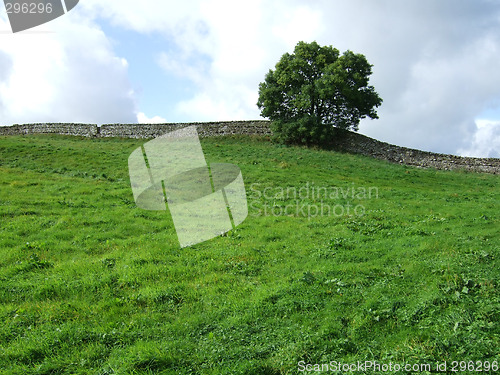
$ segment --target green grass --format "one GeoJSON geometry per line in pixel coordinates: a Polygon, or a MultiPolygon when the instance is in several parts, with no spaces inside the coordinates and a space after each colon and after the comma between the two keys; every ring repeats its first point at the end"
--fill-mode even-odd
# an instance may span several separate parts
{"type": "Polygon", "coordinates": [[[127,158],[145,140],[93,139],[57,136],[0,137],[0,374],[297,374],[299,360],[307,363],[352,362],[369,360],[384,363],[433,363],[445,361],[499,361],[500,281],[500,176],[416,169],[344,153],[274,145],[263,139],[239,137],[201,139],[207,161],[233,163],[241,168],[248,194],[249,216],[238,228],[222,236],[181,250],[168,212],[143,211],[135,206],[128,178],[127,158]],[[300,189],[308,185],[342,190],[377,188],[371,196],[300,196],[300,204],[309,209],[323,204],[342,209],[358,207],[357,213],[309,217],[293,209],[297,202],[292,196],[279,196],[280,189],[300,189]],[[287,215],[263,215],[264,211],[280,214],[288,206],[287,215]]]}

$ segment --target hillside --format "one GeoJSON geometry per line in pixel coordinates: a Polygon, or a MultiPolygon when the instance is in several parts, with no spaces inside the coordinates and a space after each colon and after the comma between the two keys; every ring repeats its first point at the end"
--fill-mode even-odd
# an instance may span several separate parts
{"type": "MultiPolygon", "coordinates": [[[[233,121],[184,123],[148,124],[104,124],[100,126],[92,124],[56,123],[19,124],[8,126],[0,126],[0,135],[27,135],[48,134],[71,135],[95,138],[108,137],[147,139],[155,138],[164,134],[183,127],[192,125],[196,126],[200,137],[226,136],[231,135],[271,136],[270,121],[264,120],[250,120],[246,121],[233,121]]],[[[338,130],[334,149],[351,153],[364,155],[404,165],[408,165],[426,168],[430,167],[441,170],[463,170],[496,174],[500,174],[500,158],[484,158],[464,157],[430,152],[398,146],[377,140],[355,132],[338,130]]]]}
{"type": "MultiPolygon", "coordinates": [[[[249,214],[241,226],[225,235],[191,247],[180,249],[169,212],[141,211],[134,202],[128,176],[127,159],[131,152],[146,141],[135,139],[70,137],[57,135],[32,135],[24,136],[0,136],[0,369],[6,374],[300,374],[301,365],[362,362],[426,365],[447,362],[449,371],[453,361],[473,361],[473,366],[500,363],[500,232],[500,175],[415,168],[348,153],[273,145],[263,138],[235,136],[201,139],[207,163],[231,163],[240,166],[247,191],[249,214]]],[[[367,369],[366,374],[383,373],[367,369]]]]}

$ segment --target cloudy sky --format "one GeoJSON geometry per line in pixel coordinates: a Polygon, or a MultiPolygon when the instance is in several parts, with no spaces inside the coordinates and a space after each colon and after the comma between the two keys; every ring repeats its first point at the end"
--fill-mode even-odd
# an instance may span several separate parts
{"type": "Polygon", "coordinates": [[[374,67],[371,82],[385,102],[378,110],[380,120],[362,120],[360,133],[391,143],[432,151],[482,157],[500,157],[500,2],[496,0],[243,0],[191,0],[181,1],[159,0],[80,0],[79,5],[66,15],[36,28],[13,34],[4,7],[0,5],[0,125],[37,122],[129,123],[140,122],[179,122],[260,119],[260,113],[256,105],[259,83],[285,52],[291,52],[298,41],[316,41],[320,44],[364,54],[374,67]]]}

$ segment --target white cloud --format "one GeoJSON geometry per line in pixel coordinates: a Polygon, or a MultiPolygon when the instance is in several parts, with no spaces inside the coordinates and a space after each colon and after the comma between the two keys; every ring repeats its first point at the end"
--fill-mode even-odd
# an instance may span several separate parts
{"type": "MultiPolygon", "coordinates": [[[[86,122],[95,123],[118,122],[134,122],[136,118],[134,95],[127,78],[127,62],[123,59],[115,56],[105,35],[96,25],[80,16],[76,11],[72,11],[69,16],[62,17],[30,32],[13,34],[7,33],[0,34],[0,64],[10,67],[1,75],[0,94],[0,123],[7,125],[14,123],[47,122],[86,122]]],[[[0,29],[4,30],[10,28],[6,20],[0,20],[0,29]]]]}
{"type": "Polygon", "coordinates": [[[138,113],[137,114],[137,122],[143,124],[158,124],[167,123],[167,120],[159,116],[154,116],[151,118],[148,117],[145,113],[141,112],[140,112],[138,113]]]}
{"type": "Polygon", "coordinates": [[[296,44],[296,37],[307,31],[306,39],[312,38],[320,27],[319,12],[302,6],[297,8],[294,1],[277,1],[272,3],[260,1],[248,2],[236,2],[228,0],[217,0],[208,2],[199,2],[199,6],[194,5],[196,16],[200,18],[206,28],[203,35],[204,47],[199,47],[199,41],[187,38],[178,33],[172,34],[183,53],[162,56],[161,66],[170,71],[179,71],[178,75],[188,76],[198,86],[198,92],[190,99],[178,103],[177,110],[187,118],[197,121],[251,119],[260,118],[256,104],[258,97],[258,85],[263,79],[266,72],[273,67],[281,55],[296,44]],[[204,66],[195,66],[191,61],[193,50],[206,55],[204,66]]]}
{"type": "Polygon", "coordinates": [[[484,157],[491,158],[500,158],[500,121],[493,121],[481,119],[476,121],[476,131],[473,136],[470,147],[466,149],[461,149],[458,151],[459,155],[466,156],[484,157]]]}
{"type": "Polygon", "coordinates": [[[322,3],[324,20],[327,30],[320,39],[323,44],[332,44],[342,50],[348,49],[365,54],[374,67],[371,82],[385,101],[379,109],[380,120],[364,120],[360,127],[362,133],[393,143],[433,151],[451,153],[468,146],[476,129],[474,123],[477,116],[500,98],[500,75],[496,72],[500,58],[500,7],[493,2],[482,1],[472,2],[459,2],[444,0],[437,2],[430,0],[400,2],[385,0],[374,2],[354,0],[339,6],[338,1],[328,5],[322,3]]]}
{"type": "Polygon", "coordinates": [[[199,85],[203,84],[208,74],[208,62],[204,61],[203,56],[199,56],[194,60],[192,55],[184,54],[161,52],[157,59],[157,64],[169,73],[177,77],[181,77],[186,78],[199,85]]]}
{"type": "Polygon", "coordinates": [[[382,131],[386,131],[385,137],[394,143],[443,152],[456,153],[459,148],[466,147],[476,129],[474,122],[477,115],[483,111],[489,102],[500,95],[500,75],[497,74],[496,61],[500,61],[500,51],[488,36],[467,45],[457,45],[457,50],[452,54],[445,56],[423,56],[413,64],[407,83],[408,88],[400,91],[400,98],[393,98],[387,107],[380,110],[381,120],[373,126],[381,125],[382,131]]]}
{"type": "Polygon", "coordinates": [[[407,90],[402,90],[399,98],[394,98],[387,111],[381,110],[381,127],[394,129],[394,133],[385,135],[396,143],[443,152],[456,153],[459,148],[466,147],[476,129],[474,123],[476,116],[486,109],[487,105],[500,96],[500,77],[497,73],[496,61],[500,61],[500,50],[489,35],[465,45],[457,45],[455,53],[444,56],[423,56],[412,65],[407,90]]]}
{"type": "Polygon", "coordinates": [[[258,102],[254,91],[243,86],[237,86],[231,87],[232,98],[227,98],[227,93],[225,89],[226,85],[221,85],[221,87],[214,86],[209,92],[202,92],[198,94],[193,98],[189,100],[178,103],[178,110],[182,113],[193,116],[193,110],[196,115],[192,118],[199,121],[222,121],[248,119],[257,118],[257,114],[250,118],[248,114],[252,109],[253,105],[249,104],[258,102]]]}
{"type": "Polygon", "coordinates": [[[3,51],[0,50],[0,126],[5,115],[6,111],[5,104],[1,99],[1,93],[4,92],[9,82],[12,73],[13,67],[13,62],[11,56],[3,51]]]}
{"type": "Polygon", "coordinates": [[[150,0],[139,2],[128,0],[109,0],[105,2],[94,0],[87,0],[83,5],[86,11],[96,16],[107,18],[115,25],[145,34],[158,33],[164,35],[175,48],[170,47],[159,54],[158,63],[167,73],[191,80],[197,86],[197,93],[190,99],[179,102],[176,108],[186,120],[251,119],[260,117],[256,106],[258,85],[269,68],[273,67],[283,52],[294,46],[299,36],[307,39],[314,36],[320,28],[320,12],[301,5],[299,1],[275,1],[271,3],[260,0],[251,2],[235,2],[230,0],[192,1],[183,3],[161,2],[150,0]]]}
{"type": "Polygon", "coordinates": [[[277,18],[276,23],[271,26],[271,31],[274,36],[284,41],[288,48],[288,49],[292,50],[299,40],[311,41],[321,34],[322,28],[322,16],[319,10],[313,10],[305,6],[299,6],[295,8],[289,8],[287,7],[279,10],[281,16],[277,18]]]}

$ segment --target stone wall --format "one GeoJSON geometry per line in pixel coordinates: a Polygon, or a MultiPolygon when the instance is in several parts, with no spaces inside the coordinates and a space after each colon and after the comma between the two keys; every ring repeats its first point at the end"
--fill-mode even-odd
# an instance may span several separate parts
{"type": "Polygon", "coordinates": [[[354,132],[341,132],[343,133],[336,145],[336,149],[351,153],[356,153],[395,163],[426,168],[430,167],[443,170],[455,170],[459,169],[471,171],[500,174],[500,159],[496,158],[474,158],[428,152],[397,146],[382,142],[354,132]]]}
{"type": "Polygon", "coordinates": [[[257,121],[236,121],[216,122],[194,123],[184,124],[186,123],[160,124],[107,124],[101,126],[99,136],[104,137],[144,138],[154,138],[177,129],[190,125],[196,125],[200,137],[220,136],[240,134],[245,135],[270,135],[269,122],[264,120],[257,121]]]}
{"type": "Polygon", "coordinates": [[[95,124],[84,124],[62,123],[38,123],[34,124],[24,124],[20,125],[16,124],[11,126],[0,126],[0,135],[17,135],[40,134],[54,134],[78,136],[93,137],[97,135],[99,131],[99,127],[95,124]]]}
{"type": "MultiPolygon", "coordinates": [[[[115,137],[149,139],[154,138],[171,131],[190,125],[196,125],[200,136],[205,137],[231,135],[253,135],[264,136],[272,134],[269,125],[269,121],[262,120],[254,121],[237,121],[192,123],[154,124],[108,124],[100,126],[93,124],[31,124],[7,126],[0,126],[0,135],[57,134],[90,137],[115,137]]],[[[459,169],[497,174],[500,174],[500,158],[473,158],[427,152],[393,145],[373,139],[357,133],[345,131],[341,133],[335,146],[337,150],[365,155],[395,163],[420,167],[430,167],[446,170],[459,169]]]]}
{"type": "Polygon", "coordinates": [[[48,123],[28,124],[8,126],[0,126],[0,135],[55,134],[79,136],[90,137],[113,137],[145,139],[154,138],[177,129],[196,124],[198,132],[201,137],[219,136],[239,134],[248,135],[270,135],[269,122],[264,120],[257,120],[255,121],[237,121],[215,122],[193,123],[147,124],[106,124],[99,127],[95,124],[53,123],[48,123]]]}

